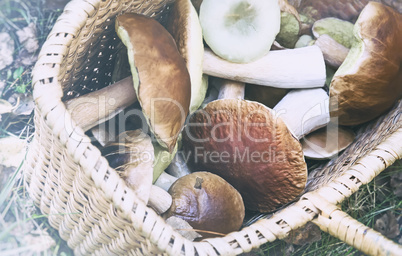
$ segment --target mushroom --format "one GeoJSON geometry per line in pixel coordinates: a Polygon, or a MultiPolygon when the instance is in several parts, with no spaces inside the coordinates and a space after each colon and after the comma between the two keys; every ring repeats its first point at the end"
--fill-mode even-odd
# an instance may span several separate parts
{"type": "Polygon", "coordinates": [[[280,30],[276,37],[276,41],[281,45],[287,48],[294,48],[295,44],[298,40],[301,29],[301,23],[299,15],[297,11],[293,6],[289,4],[287,0],[279,0],[279,4],[281,12],[280,30]]]}
{"type": "Polygon", "coordinates": [[[190,166],[196,170],[208,170],[222,177],[237,189],[242,196],[247,209],[265,212],[269,212],[294,199],[302,192],[305,186],[307,177],[307,168],[304,159],[300,142],[295,138],[281,119],[276,117],[273,111],[260,103],[243,100],[241,91],[239,87],[245,87],[243,83],[222,79],[221,95],[226,95],[227,99],[219,99],[208,104],[205,108],[195,112],[190,118],[183,132],[183,150],[189,157],[190,166]]]}
{"type": "Polygon", "coordinates": [[[357,125],[373,119],[377,117],[393,106],[394,102],[398,100],[402,95],[402,70],[401,66],[402,60],[402,53],[401,49],[402,41],[402,15],[391,8],[379,3],[373,2],[369,2],[363,10],[355,24],[354,29],[354,41],[351,49],[345,60],[335,74],[332,80],[330,88],[330,114],[332,118],[337,118],[340,125],[357,125]]]}
{"type": "Polygon", "coordinates": [[[326,159],[332,158],[336,156],[353,142],[355,137],[353,130],[347,127],[343,127],[333,123],[329,123],[327,126],[313,132],[309,134],[301,140],[304,156],[308,158],[317,160],[326,159]]]}
{"type": "Polygon", "coordinates": [[[199,108],[205,97],[208,85],[208,76],[203,74],[202,70],[204,50],[202,31],[198,16],[198,15],[190,0],[176,0],[170,8],[169,16],[166,24],[166,28],[173,37],[178,47],[179,52],[186,62],[186,66],[190,76],[191,82],[191,91],[190,114],[199,108]]]}
{"type": "Polygon", "coordinates": [[[203,238],[216,236],[216,233],[225,234],[239,230],[243,222],[245,214],[245,210],[242,197],[237,190],[222,178],[214,174],[207,172],[196,172],[182,177],[175,182],[171,187],[169,191],[173,199],[172,205],[168,211],[164,214],[164,218],[175,216],[188,222],[198,233],[202,234],[203,238]]]}
{"type": "Polygon", "coordinates": [[[140,130],[136,130],[132,131],[127,131],[118,135],[117,142],[112,142],[108,144],[101,150],[103,155],[108,161],[111,167],[117,170],[128,186],[133,189],[139,199],[140,199],[147,204],[151,191],[153,172],[154,150],[151,142],[151,138],[140,130]]]}
{"type": "Polygon", "coordinates": [[[173,38],[162,25],[153,19],[140,14],[126,13],[116,17],[116,30],[118,35],[127,48],[134,88],[143,112],[150,127],[153,133],[160,144],[171,152],[175,148],[177,137],[183,126],[189,110],[191,91],[191,83],[189,74],[184,60],[180,54],[173,38]]]}
{"type": "Polygon", "coordinates": [[[336,18],[332,17],[324,18],[313,23],[312,32],[315,38],[319,39],[318,38],[323,35],[328,35],[332,38],[337,42],[341,44],[347,48],[351,48],[353,39],[353,29],[354,25],[350,22],[346,21],[336,18]]]}
{"type": "Polygon", "coordinates": [[[253,0],[222,0],[218,1],[212,0],[203,0],[200,6],[199,17],[205,41],[212,50],[220,57],[231,62],[244,63],[254,61],[268,53],[280,28],[280,9],[278,4],[278,0],[267,0],[263,1],[253,0]]]}
{"type": "Polygon", "coordinates": [[[102,153],[108,161],[110,166],[116,169],[125,182],[135,193],[139,199],[146,203],[158,213],[160,214],[166,211],[170,206],[172,201],[170,195],[156,186],[152,185],[154,156],[154,149],[151,142],[151,138],[140,130],[122,132],[117,138],[117,142],[110,142],[102,149],[102,153]]]}
{"type": "Polygon", "coordinates": [[[271,51],[260,59],[249,63],[235,63],[223,60],[214,54],[211,50],[205,49],[204,56],[204,64],[203,69],[204,73],[209,75],[247,83],[282,88],[292,88],[296,89],[322,87],[325,82],[325,64],[321,50],[316,46],[310,46],[301,48],[271,51]]]}
{"type": "Polygon", "coordinates": [[[290,91],[273,109],[280,118],[285,122],[287,126],[293,133],[298,140],[311,132],[327,125],[330,121],[329,110],[329,97],[326,91],[321,88],[312,88],[314,89],[294,90],[290,91]]]}

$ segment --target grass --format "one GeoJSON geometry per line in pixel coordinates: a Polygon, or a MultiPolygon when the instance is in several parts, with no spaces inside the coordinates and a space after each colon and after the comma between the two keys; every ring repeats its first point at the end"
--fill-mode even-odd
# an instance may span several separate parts
{"type": "MultiPolygon", "coordinates": [[[[1,175],[7,180],[0,180],[0,255],[73,255],[72,251],[60,237],[55,229],[50,226],[46,216],[41,214],[39,209],[35,206],[24,185],[24,179],[21,166],[13,169],[2,169],[3,174],[9,172],[7,176],[1,175]]],[[[402,201],[394,195],[388,184],[390,176],[394,173],[402,171],[402,162],[400,161],[381,174],[372,182],[364,186],[356,193],[342,203],[341,208],[350,215],[369,227],[373,227],[376,219],[387,211],[392,211],[396,216],[401,216],[402,208],[402,201]]],[[[18,44],[16,31],[34,22],[38,33],[39,45],[43,44],[52,26],[60,13],[60,10],[43,10],[43,0],[20,1],[2,0],[0,4],[0,32],[8,32],[13,38],[16,43],[15,57],[19,54],[23,46],[18,44]]],[[[285,255],[289,254],[296,255],[360,255],[360,252],[327,234],[323,233],[320,241],[300,246],[291,246],[280,240],[262,246],[254,252],[259,255],[285,255]]],[[[11,93],[28,94],[32,93],[31,78],[32,66],[24,66],[17,63],[10,66],[4,70],[0,71],[0,79],[6,82],[5,88],[0,94],[0,98],[7,98],[11,93]]],[[[21,116],[3,115],[0,124],[0,137],[15,136],[28,141],[32,138],[34,128],[32,120],[33,116],[21,116]]]]}

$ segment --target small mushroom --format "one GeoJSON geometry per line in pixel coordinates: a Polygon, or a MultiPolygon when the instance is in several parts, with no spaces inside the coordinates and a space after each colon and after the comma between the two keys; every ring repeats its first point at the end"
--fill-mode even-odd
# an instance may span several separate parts
{"type": "Polygon", "coordinates": [[[158,214],[162,214],[169,209],[172,200],[170,195],[156,186],[152,185],[154,156],[154,149],[151,140],[151,138],[140,130],[133,130],[121,133],[117,138],[117,142],[110,142],[102,149],[102,153],[108,161],[110,166],[116,169],[125,182],[136,194],[138,198],[155,210],[158,214]]]}
{"type": "Polygon", "coordinates": [[[143,112],[150,127],[159,143],[171,152],[175,147],[178,136],[183,126],[189,111],[191,92],[191,83],[189,74],[184,60],[180,54],[173,38],[165,28],[154,19],[138,14],[130,13],[126,13],[116,17],[116,30],[118,35],[127,48],[134,88],[143,112]]]}
{"type": "Polygon", "coordinates": [[[353,142],[355,138],[355,134],[352,129],[336,125],[336,124],[331,123],[326,127],[324,127],[311,133],[304,137],[301,141],[303,149],[304,156],[311,159],[315,159],[319,160],[332,158],[337,155],[349,146],[353,142]]]}
{"type": "Polygon", "coordinates": [[[166,28],[173,37],[178,47],[179,52],[186,62],[186,66],[190,76],[191,82],[191,91],[190,114],[199,108],[205,97],[208,85],[208,78],[202,71],[204,50],[202,30],[197,13],[190,0],[176,0],[171,7],[166,26],[166,28]]]}
{"type": "Polygon", "coordinates": [[[357,125],[373,119],[377,117],[393,106],[396,101],[402,97],[402,71],[401,73],[402,54],[401,48],[402,42],[402,15],[391,8],[376,2],[369,2],[364,8],[354,26],[354,41],[351,49],[345,60],[334,75],[330,87],[330,112],[331,118],[337,118],[340,125],[357,125]]]}
{"type": "Polygon", "coordinates": [[[203,33],[204,39],[210,48],[220,57],[231,62],[244,63],[254,61],[268,53],[280,28],[280,9],[278,4],[278,0],[267,0],[263,1],[253,0],[222,0],[218,1],[210,0],[203,0],[200,6],[199,17],[203,33]]]}
{"type": "Polygon", "coordinates": [[[151,142],[151,138],[140,130],[135,130],[133,131],[127,131],[120,134],[117,139],[118,142],[113,142],[108,144],[102,149],[102,153],[108,161],[110,166],[116,169],[129,187],[133,189],[139,199],[146,203],[148,202],[151,191],[153,172],[154,150],[151,142]]]}
{"type": "Polygon", "coordinates": [[[290,91],[273,109],[280,118],[285,122],[287,126],[293,133],[296,138],[300,139],[311,132],[327,125],[330,121],[329,110],[329,97],[326,91],[320,88],[313,88],[315,89],[294,90],[290,91]]]}
{"type": "Polygon", "coordinates": [[[336,18],[332,17],[327,17],[329,18],[324,18],[319,20],[314,23],[312,28],[312,32],[315,38],[319,38],[323,35],[327,35],[334,39],[337,42],[349,49],[352,45],[353,39],[353,29],[354,25],[350,22],[346,21],[336,18]]]}
{"type": "Polygon", "coordinates": [[[205,238],[216,236],[216,233],[226,234],[234,231],[238,231],[242,225],[245,214],[245,210],[242,197],[237,190],[222,178],[214,174],[207,172],[196,172],[182,177],[175,182],[169,190],[169,192],[172,196],[173,200],[172,205],[168,211],[163,216],[167,218],[174,216],[185,220],[205,238]]]}
{"type": "Polygon", "coordinates": [[[285,124],[280,118],[276,118],[273,111],[260,103],[241,99],[243,94],[239,88],[244,87],[244,83],[221,79],[220,95],[226,95],[224,99],[220,99],[211,102],[202,109],[192,115],[183,133],[183,150],[189,158],[190,166],[195,170],[208,170],[222,177],[237,189],[241,194],[247,209],[264,212],[269,212],[294,199],[303,191],[307,178],[307,168],[304,159],[300,142],[294,137],[285,124]]]}
{"type": "Polygon", "coordinates": [[[276,37],[276,41],[281,45],[287,48],[294,48],[295,44],[298,40],[301,29],[301,23],[299,15],[297,11],[293,6],[289,4],[287,0],[279,0],[279,4],[281,12],[280,30],[276,37]]]}

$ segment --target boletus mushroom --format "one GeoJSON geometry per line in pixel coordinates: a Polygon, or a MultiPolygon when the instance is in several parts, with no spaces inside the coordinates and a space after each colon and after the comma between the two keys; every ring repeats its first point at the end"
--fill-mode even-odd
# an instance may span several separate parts
{"type": "Polygon", "coordinates": [[[130,13],[126,13],[116,17],[116,31],[121,40],[127,47],[133,82],[134,87],[137,97],[147,121],[156,138],[161,145],[167,148],[172,152],[176,144],[177,138],[182,129],[189,110],[191,95],[191,83],[189,74],[184,60],[180,54],[173,38],[165,28],[155,20],[140,14],[130,13]]]}
{"type": "Polygon", "coordinates": [[[295,138],[281,119],[276,117],[273,111],[262,104],[255,102],[243,100],[244,94],[244,84],[233,81],[223,80],[219,99],[211,102],[191,116],[183,133],[183,151],[189,155],[189,163],[193,170],[208,170],[222,177],[237,189],[243,197],[246,209],[264,212],[269,212],[294,199],[303,191],[307,178],[307,169],[300,142],[295,138]],[[243,92],[239,89],[243,86],[243,92]],[[222,95],[226,96],[222,100],[222,95]]]}
{"type": "Polygon", "coordinates": [[[156,186],[152,185],[153,177],[154,152],[154,148],[151,141],[151,138],[140,130],[132,130],[121,133],[117,138],[117,141],[106,144],[102,150],[102,153],[108,161],[110,166],[116,169],[129,188],[130,187],[134,191],[138,198],[155,210],[156,212],[160,214],[166,211],[170,206],[172,201],[171,196],[161,189],[156,186]]]}
{"type": "Polygon", "coordinates": [[[116,169],[128,186],[133,189],[139,199],[146,203],[148,202],[151,190],[153,175],[153,170],[154,152],[151,140],[151,138],[140,130],[136,130],[132,131],[127,131],[120,134],[119,135],[116,142],[112,142],[108,144],[101,150],[103,155],[108,161],[110,166],[116,169]]]}
{"type": "Polygon", "coordinates": [[[344,125],[357,125],[373,119],[377,117],[393,106],[394,102],[402,97],[402,53],[401,49],[402,41],[402,14],[401,14],[389,7],[377,2],[369,2],[362,11],[354,27],[354,41],[351,49],[345,60],[335,74],[331,82],[330,89],[330,116],[338,119],[339,124],[344,125]]]}
{"type": "Polygon", "coordinates": [[[245,215],[245,210],[242,197],[237,190],[222,178],[214,174],[207,172],[195,172],[180,178],[170,187],[169,192],[173,199],[172,205],[168,211],[164,214],[165,219],[174,216],[185,220],[200,234],[205,238],[214,236],[218,233],[223,235],[240,229],[245,215]]]}

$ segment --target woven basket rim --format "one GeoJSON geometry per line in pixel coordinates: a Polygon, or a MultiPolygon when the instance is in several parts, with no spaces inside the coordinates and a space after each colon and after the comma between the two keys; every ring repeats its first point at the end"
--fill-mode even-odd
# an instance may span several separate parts
{"type": "MultiPolygon", "coordinates": [[[[87,18],[95,15],[101,0],[90,0],[82,1],[74,0],[67,5],[49,35],[40,52],[38,60],[33,71],[34,98],[38,111],[46,117],[48,126],[58,135],[62,145],[69,149],[70,157],[86,171],[88,176],[93,178],[97,175],[102,178],[107,174],[109,184],[113,181],[114,187],[107,187],[105,181],[99,178],[94,180],[96,187],[102,190],[112,201],[116,208],[124,212],[129,219],[136,225],[136,220],[132,212],[132,205],[136,204],[136,210],[141,209],[158,222],[163,221],[152,209],[148,207],[137,198],[134,192],[126,186],[115,170],[109,167],[107,162],[96,147],[90,144],[90,139],[81,128],[75,124],[61,99],[63,95],[62,87],[58,78],[60,74],[60,64],[64,58],[63,51],[71,45],[87,18]],[[70,17],[77,31],[63,31],[65,26],[57,22],[70,17]],[[83,161],[81,157],[85,153],[89,157],[99,158],[98,163],[90,163],[83,161]],[[96,164],[102,166],[94,176],[94,169],[96,164]],[[74,8],[79,1],[82,8],[74,8]],[[56,68],[49,68],[49,65],[56,65],[56,68]],[[67,35],[61,38],[60,33],[67,35]],[[57,42],[58,49],[53,42],[57,42]],[[126,199],[123,203],[121,198],[126,199]],[[48,95],[53,95],[49,99],[48,95]],[[58,114],[54,114],[56,109],[58,114]],[[63,113],[60,117],[58,113],[63,113]]],[[[234,252],[238,254],[249,251],[253,248],[269,241],[287,236],[288,231],[301,226],[314,219],[319,214],[319,210],[323,210],[320,204],[311,203],[311,198],[317,197],[317,191],[305,193],[300,200],[276,213],[270,218],[261,220],[239,231],[231,233],[222,238],[205,239],[200,242],[191,242],[187,241],[169,227],[169,234],[188,248],[189,244],[200,252],[225,254],[234,252]],[[269,234],[260,227],[275,225],[283,230],[278,231],[279,236],[275,234],[269,234]],[[292,220],[287,216],[290,211],[300,212],[302,220],[292,220]],[[247,241],[246,237],[253,237],[253,242],[247,241]],[[286,219],[285,224],[279,221],[286,219]],[[304,213],[299,209],[305,209],[304,213]]],[[[383,157],[379,166],[370,177],[377,174],[402,156],[402,149],[400,145],[395,152],[389,145],[395,146],[392,140],[401,137],[402,129],[400,128],[379,145],[380,149],[389,153],[387,157],[383,157]]],[[[351,174],[345,174],[318,190],[326,191],[338,186],[339,180],[349,179],[351,174]]],[[[162,246],[160,242],[151,240],[152,244],[172,255],[177,252],[177,248],[169,247],[167,243],[162,246]]],[[[345,198],[330,193],[334,198],[326,197],[326,201],[332,204],[338,203],[345,198]]],[[[371,180],[361,177],[361,185],[371,180]]],[[[357,175],[354,168],[352,174],[357,175]]]]}

